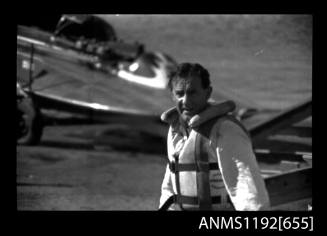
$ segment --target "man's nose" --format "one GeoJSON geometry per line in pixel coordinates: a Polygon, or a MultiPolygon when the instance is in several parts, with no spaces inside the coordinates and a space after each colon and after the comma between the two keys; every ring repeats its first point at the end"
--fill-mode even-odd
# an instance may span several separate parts
{"type": "Polygon", "coordinates": [[[189,105],[190,101],[190,97],[186,94],[184,96],[180,98],[180,103],[185,106],[189,105]]]}

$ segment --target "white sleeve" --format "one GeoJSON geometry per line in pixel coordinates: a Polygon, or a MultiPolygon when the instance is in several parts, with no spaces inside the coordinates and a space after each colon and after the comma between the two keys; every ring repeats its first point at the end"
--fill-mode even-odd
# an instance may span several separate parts
{"type": "Polygon", "coordinates": [[[269,198],[264,181],[260,173],[260,170],[249,138],[239,126],[232,122],[227,120],[222,122],[219,129],[217,140],[217,147],[216,151],[220,168],[225,185],[236,210],[243,211],[265,210],[269,205],[269,198]]]}
{"type": "Polygon", "coordinates": [[[168,164],[167,165],[166,170],[163,181],[161,187],[161,194],[160,199],[159,208],[163,205],[170,196],[174,194],[173,191],[171,180],[170,170],[168,164]]]}
{"type": "MultiPolygon", "coordinates": [[[[167,164],[165,173],[163,181],[161,187],[161,195],[159,204],[159,208],[161,207],[170,196],[174,194],[172,184],[171,177],[171,173],[169,167],[169,165],[167,164]]],[[[171,151],[172,151],[173,147],[172,140],[172,128],[170,127],[168,132],[167,139],[167,144],[168,156],[171,151]]]]}

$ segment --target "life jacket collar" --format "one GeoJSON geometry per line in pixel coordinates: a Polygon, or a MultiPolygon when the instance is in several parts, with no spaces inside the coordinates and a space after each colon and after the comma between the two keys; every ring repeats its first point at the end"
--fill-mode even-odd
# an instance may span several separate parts
{"type": "MultiPolygon", "coordinates": [[[[234,110],[235,108],[234,104],[231,104],[226,110],[226,102],[222,103],[214,102],[209,102],[207,108],[203,111],[198,114],[195,115],[189,120],[188,125],[189,127],[194,128],[216,117],[226,115],[234,110]]],[[[179,114],[176,107],[173,107],[169,109],[162,113],[161,118],[162,121],[167,123],[171,125],[178,121],[179,119],[179,114]]]]}

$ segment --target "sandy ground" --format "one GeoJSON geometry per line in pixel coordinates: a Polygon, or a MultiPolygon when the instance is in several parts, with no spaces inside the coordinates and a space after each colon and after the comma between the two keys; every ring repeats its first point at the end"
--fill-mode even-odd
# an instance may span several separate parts
{"type": "MultiPolygon", "coordinates": [[[[21,210],[153,210],[157,209],[160,192],[160,185],[163,177],[166,161],[165,156],[161,154],[139,152],[133,150],[135,143],[129,143],[131,140],[124,140],[125,150],[106,147],[95,147],[92,140],[83,140],[76,138],[65,138],[70,129],[74,131],[74,127],[46,127],[42,144],[35,147],[17,146],[17,207],[21,210]]],[[[89,126],[84,128],[88,130],[89,126]]],[[[82,126],[79,130],[83,130],[82,126]]]]}

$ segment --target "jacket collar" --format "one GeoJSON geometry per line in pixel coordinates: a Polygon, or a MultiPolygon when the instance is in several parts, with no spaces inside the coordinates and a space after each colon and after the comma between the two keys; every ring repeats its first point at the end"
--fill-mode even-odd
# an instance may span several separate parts
{"type": "MultiPolygon", "coordinates": [[[[235,108],[235,102],[229,100],[221,103],[215,102],[209,102],[207,108],[203,111],[201,113],[197,114],[191,118],[188,124],[189,127],[193,128],[198,126],[206,122],[207,121],[216,117],[225,115],[230,112],[232,112],[235,108]]],[[[178,121],[179,121],[179,114],[176,107],[173,107],[161,114],[161,120],[171,125],[178,121]]]]}

